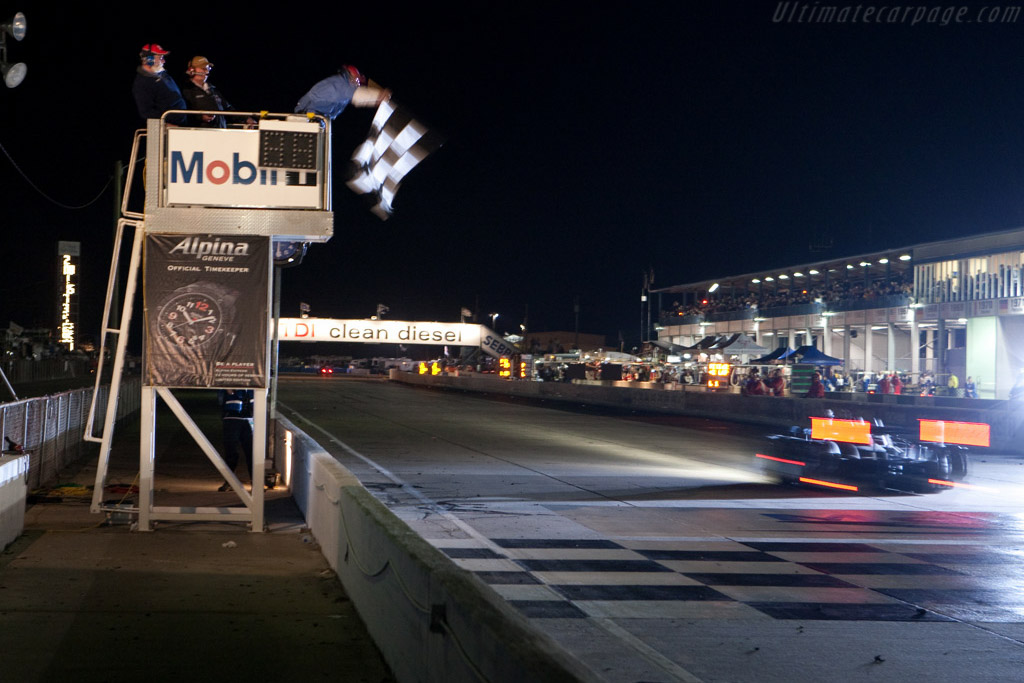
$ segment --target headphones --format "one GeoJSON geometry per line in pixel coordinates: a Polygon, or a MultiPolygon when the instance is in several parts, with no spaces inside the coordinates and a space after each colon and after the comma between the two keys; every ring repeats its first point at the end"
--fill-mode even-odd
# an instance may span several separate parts
{"type": "Polygon", "coordinates": [[[153,50],[162,50],[161,46],[154,44],[145,44],[140,52],[140,56],[143,64],[149,67],[153,67],[156,66],[158,56],[164,56],[167,52],[159,53],[153,50]]]}

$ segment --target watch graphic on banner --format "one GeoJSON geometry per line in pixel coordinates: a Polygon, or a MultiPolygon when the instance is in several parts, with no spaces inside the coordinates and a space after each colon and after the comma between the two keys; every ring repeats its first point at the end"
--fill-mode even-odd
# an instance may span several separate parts
{"type": "Polygon", "coordinates": [[[216,283],[208,282],[198,282],[174,290],[161,302],[157,309],[156,332],[162,339],[177,347],[202,347],[214,341],[222,341],[226,335],[232,342],[235,335],[230,330],[235,317],[235,304],[238,294],[216,283]]]}
{"type": "Polygon", "coordinates": [[[238,336],[235,304],[239,293],[215,282],[201,281],[175,289],[160,296],[149,317],[150,338],[148,360],[149,380],[157,386],[213,386],[216,363],[228,357],[238,336]]]}

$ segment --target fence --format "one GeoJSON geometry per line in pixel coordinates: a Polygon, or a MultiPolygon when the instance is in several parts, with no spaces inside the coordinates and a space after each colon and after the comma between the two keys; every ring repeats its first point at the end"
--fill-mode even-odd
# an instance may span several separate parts
{"type": "Polygon", "coordinates": [[[92,362],[84,358],[48,358],[39,360],[25,359],[13,359],[3,361],[2,368],[9,381],[15,385],[24,383],[67,378],[72,377],[86,377],[90,375],[92,368],[92,362]]]}
{"type": "MultiPolygon", "coordinates": [[[[87,388],[47,396],[0,404],[0,438],[6,451],[10,446],[8,440],[20,445],[29,456],[29,471],[28,486],[30,490],[53,483],[62,469],[83,456],[83,436],[93,389],[87,388]]],[[[117,408],[119,420],[139,410],[141,391],[141,378],[133,377],[123,381],[117,408]]],[[[100,399],[97,404],[96,424],[101,425],[104,418],[110,385],[100,387],[100,399]]]]}

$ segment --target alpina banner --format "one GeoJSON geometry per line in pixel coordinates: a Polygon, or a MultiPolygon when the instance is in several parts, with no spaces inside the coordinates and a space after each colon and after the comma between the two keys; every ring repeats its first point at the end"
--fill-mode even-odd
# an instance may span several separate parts
{"type": "Polygon", "coordinates": [[[168,387],[265,387],[267,374],[270,250],[268,237],[230,237],[209,235],[151,234],[146,236],[144,303],[145,307],[145,380],[148,385],[168,387]]]}

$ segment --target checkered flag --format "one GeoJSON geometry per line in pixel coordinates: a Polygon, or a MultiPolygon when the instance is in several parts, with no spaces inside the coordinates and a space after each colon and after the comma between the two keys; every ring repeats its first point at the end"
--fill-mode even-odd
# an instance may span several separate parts
{"type": "Polygon", "coordinates": [[[368,138],[354,152],[352,158],[355,168],[347,184],[357,194],[372,194],[377,200],[371,211],[384,221],[392,214],[394,197],[404,176],[425,158],[443,144],[442,137],[414,119],[410,113],[400,107],[391,99],[380,104],[372,122],[368,138]]]}

